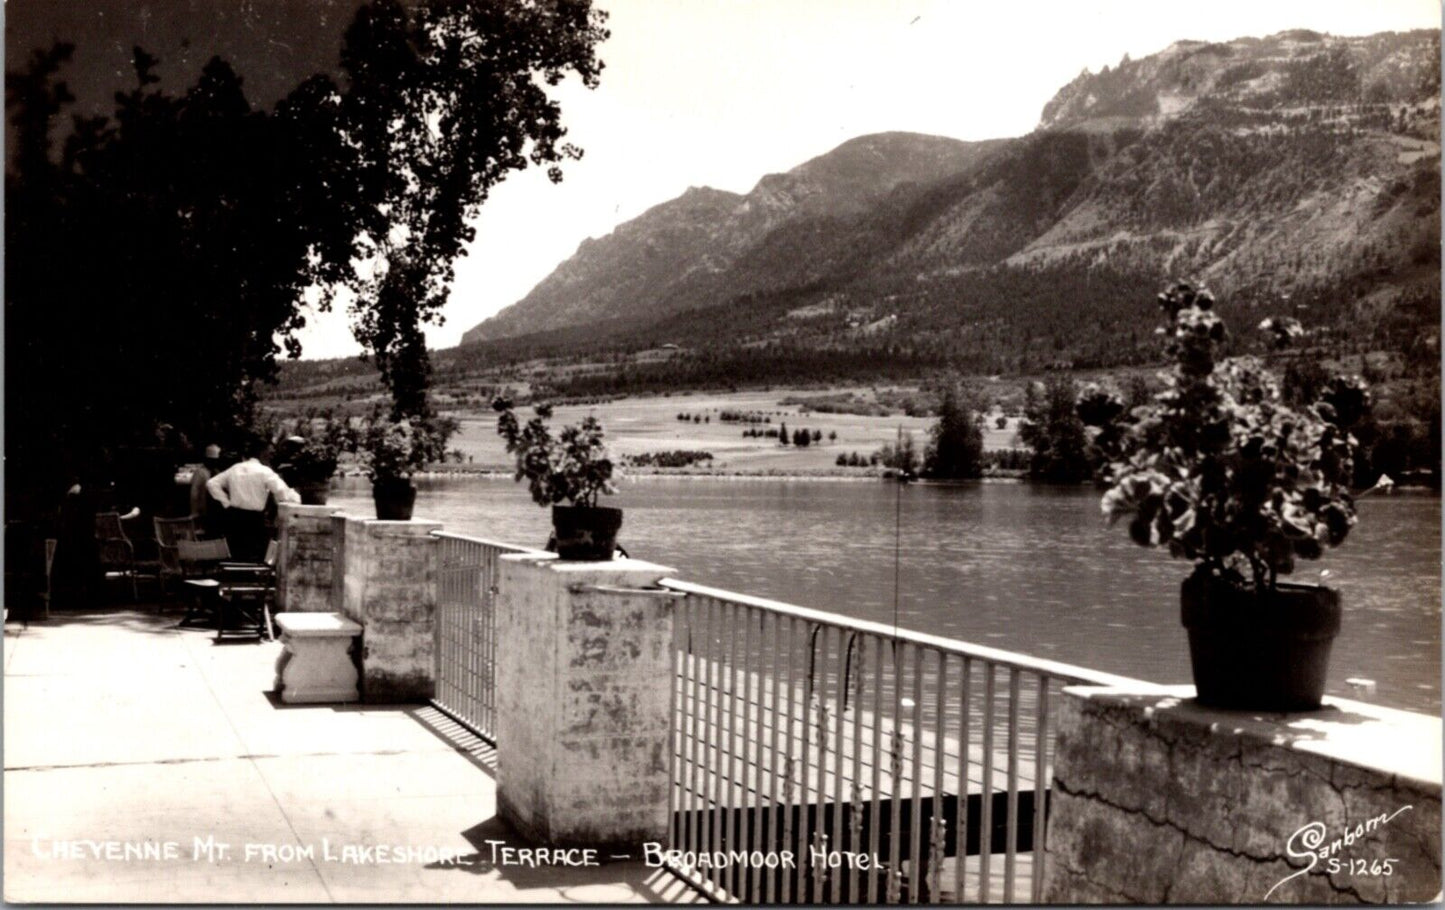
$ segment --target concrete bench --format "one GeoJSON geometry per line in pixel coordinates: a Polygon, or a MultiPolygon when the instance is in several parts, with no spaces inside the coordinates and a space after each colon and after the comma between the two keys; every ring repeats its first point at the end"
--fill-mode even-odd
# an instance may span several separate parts
{"type": "Polygon", "coordinates": [[[280,629],[284,649],[277,661],[275,685],[284,703],[334,703],[359,701],[358,673],[350,652],[353,638],[362,633],[362,626],[337,613],[281,613],[275,616],[275,623],[280,629]]]}

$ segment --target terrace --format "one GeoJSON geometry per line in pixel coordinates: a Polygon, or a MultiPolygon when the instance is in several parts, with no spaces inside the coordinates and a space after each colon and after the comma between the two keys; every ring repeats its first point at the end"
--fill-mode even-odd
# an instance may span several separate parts
{"type": "Polygon", "coordinates": [[[424,705],[287,706],[270,694],[280,643],[214,642],[208,630],[176,628],[178,615],[138,610],[54,615],[50,621],[7,624],[4,643],[5,899],[12,902],[365,903],[677,902],[696,899],[696,894],[667,873],[632,859],[588,868],[505,866],[493,861],[489,840],[519,843],[496,813],[496,750],[435,709],[424,705]],[[383,863],[359,849],[382,845],[421,848],[401,862],[383,863]]]}

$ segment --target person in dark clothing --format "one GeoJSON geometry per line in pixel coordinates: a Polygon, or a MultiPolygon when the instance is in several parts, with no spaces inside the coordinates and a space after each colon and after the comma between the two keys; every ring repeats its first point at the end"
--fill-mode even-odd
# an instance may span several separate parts
{"type": "Polygon", "coordinates": [[[222,506],[212,497],[207,488],[208,481],[222,470],[221,449],[217,444],[211,444],[205,448],[203,462],[197,467],[192,476],[189,487],[190,512],[202,537],[213,538],[223,536],[224,531],[221,525],[222,506]]]}

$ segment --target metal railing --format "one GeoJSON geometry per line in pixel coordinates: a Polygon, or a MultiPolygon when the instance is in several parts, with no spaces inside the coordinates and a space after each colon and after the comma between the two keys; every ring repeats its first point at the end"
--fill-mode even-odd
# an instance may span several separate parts
{"type": "Polygon", "coordinates": [[[1044,838],[1052,744],[1049,709],[1064,684],[1138,685],[1123,677],[668,579],[661,585],[681,594],[675,618],[669,867],[713,898],[758,903],[1038,902],[1042,895],[1044,838]]]}
{"type": "MultiPolygon", "coordinates": [[[[669,868],[712,898],[758,903],[1040,902],[1052,751],[1051,705],[1064,685],[1140,686],[1138,680],[665,578],[661,587],[681,595],[674,618],[669,868]]],[[[439,561],[435,705],[486,739],[495,741],[496,599],[499,555],[536,550],[438,531],[439,561]]]]}
{"type": "Polygon", "coordinates": [[[435,631],[436,694],[432,703],[486,739],[495,742],[495,688],[497,560],[501,554],[531,552],[531,549],[453,533],[433,532],[439,548],[438,560],[437,611],[435,631]]]}

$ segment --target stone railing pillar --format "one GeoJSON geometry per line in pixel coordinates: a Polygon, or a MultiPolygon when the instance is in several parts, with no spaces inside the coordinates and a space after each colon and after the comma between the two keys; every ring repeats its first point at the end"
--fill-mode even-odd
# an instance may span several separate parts
{"type": "Polygon", "coordinates": [[[332,516],[337,510],[329,506],[282,504],[278,507],[278,548],[276,568],[276,586],[277,612],[327,612],[333,610],[331,595],[334,573],[333,561],[334,545],[332,516]]]}
{"type": "Polygon", "coordinates": [[[601,562],[568,562],[529,553],[501,556],[497,616],[497,670],[498,810],[519,835],[535,843],[559,846],[628,847],[664,839],[668,821],[668,754],[671,726],[669,686],[673,676],[673,611],[676,595],[655,585],[674,570],[630,558],[601,562]]]}
{"type": "Polygon", "coordinates": [[[1075,686],[1065,689],[1059,716],[1049,811],[1043,903],[1319,904],[1341,902],[1419,902],[1435,900],[1441,888],[1441,718],[1328,697],[1321,711],[1269,714],[1213,710],[1193,703],[1193,687],[1169,687],[1149,692],[1075,686]]]}
{"type": "Polygon", "coordinates": [[[435,627],[439,549],[432,532],[442,529],[440,521],[383,521],[340,514],[332,516],[332,531],[335,550],[331,609],[363,626],[361,649],[361,697],[367,703],[388,703],[425,700],[435,695],[435,627]]]}

